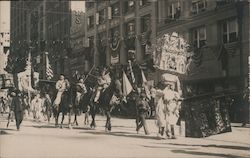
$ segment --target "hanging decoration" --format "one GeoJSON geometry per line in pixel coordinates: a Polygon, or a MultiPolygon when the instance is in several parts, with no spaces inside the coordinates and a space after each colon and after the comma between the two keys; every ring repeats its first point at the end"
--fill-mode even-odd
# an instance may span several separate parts
{"type": "Polygon", "coordinates": [[[156,47],[153,52],[153,54],[154,64],[160,69],[178,73],[181,74],[185,74],[186,72],[187,58],[191,56],[191,52],[188,52],[188,48],[189,46],[185,40],[176,33],[175,32],[171,34],[172,35],[166,34],[157,40],[156,47]]]}
{"type": "Polygon", "coordinates": [[[121,42],[119,30],[118,29],[114,29],[112,35],[112,40],[110,45],[111,53],[111,64],[115,64],[119,62],[119,51],[118,51],[120,47],[120,42],[121,42]]]}

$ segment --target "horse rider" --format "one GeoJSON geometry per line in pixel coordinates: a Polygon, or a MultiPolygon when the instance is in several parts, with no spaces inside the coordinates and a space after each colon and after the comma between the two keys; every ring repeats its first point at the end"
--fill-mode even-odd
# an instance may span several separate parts
{"type": "Polygon", "coordinates": [[[98,102],[101,92],[104,92],[106,89],[107,88],[110,86],[111,82],[111,78],[109,74],[111,72],[107,72],[107,69],[104,69],[101,74],[102,75],[98,78],[97,83],[98,81],[98,85],[96,89],[96,94],[94,100],[95,103],[98,102]]]}
{"type": "Polygon", "coordinates": [[[63,93],[69,88],[69,84],[68,79],[67,81],[62,73],[60,76],[60,78],[56,83],[57,94],[56,98],[54,102],[54,106],[58,107],[61,102],[61,98],[63,93]]]}
{"type": "Polygon", "coordinates": [[[76,96],[75,105],[79,105],[80,101],[80,100],[83,96],[83,95],[87,93],[87,89],[84,83],[84,82],[83,78],[80,78],[78,83],[76,85],[76,96]]]}

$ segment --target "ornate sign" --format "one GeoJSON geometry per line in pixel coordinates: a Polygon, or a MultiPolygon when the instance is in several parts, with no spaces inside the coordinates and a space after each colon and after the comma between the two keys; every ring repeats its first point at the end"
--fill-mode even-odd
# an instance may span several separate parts
{"type": "Polygon", "coordinates": [[[155,65],[158,66],[159,69],[173,71],[171,72],[176,72],[182,74],[186,73],[187,57],[191,55],[189,53],[187,50],[189,46],[185,40],[176,33],[175,32],[170,35],[168,34],[166,34],[162,37],[158,39],[157,38],[156,48],[153,53],[154,61],[155,65]]]}

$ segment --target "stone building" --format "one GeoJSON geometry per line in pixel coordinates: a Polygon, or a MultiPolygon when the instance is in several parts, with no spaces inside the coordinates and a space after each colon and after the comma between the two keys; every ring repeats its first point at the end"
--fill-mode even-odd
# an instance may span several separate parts
{"type": "Polygon", "coordinates": [[[242,92],[249,87],[249,80],[248,75],[249,71],[248,62],[248,58],[250,50],[249,45],[250,38],[249,33],[249,1],[225,0],[167,0],[165,1],[157,1],[157,37],[160,37],[166,33],[176,32],[187,40],[191,47],[194,53],[190,67],[186,78],[184,82],[185,87],[189,89],[190,94],[194,95],[218,92],[225,92],[232,93],[232,95],[235,99],[235,104],[232,108],[240,117],[242,102],[242,92]]]}
{"type": "Polygon", "coordinates": [[[40,1],[24,1],[11,1],[11,31],[12,51],[17,51],[21,48],[25,52],[31,51],[34,66],[35,70],[39,72],[42,79],[46,79],[45,64],[45,52],[49,52],[49,58],[54,69],[55,76],[61,73],[64,73],[65,58],[69,47],[70,23],[70,1],[50,1],[46,0],[40,1]]]}

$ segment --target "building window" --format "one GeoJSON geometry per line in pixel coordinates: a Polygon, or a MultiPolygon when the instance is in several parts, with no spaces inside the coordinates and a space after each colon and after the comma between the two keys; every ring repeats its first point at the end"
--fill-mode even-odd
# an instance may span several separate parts
{"type": "Polygon", "coordinates": [[[106,10],[104,9],[100,11],[99,14],[99,18],[98,16],[99,20],[98,18],[99,22],[98,20],[97,24],[101,24],[105,23],[106,17],[106,10]]]}
{"type": "Polygon", "coordinates": [[[151,25],[150,18],[151,17],[150,14],[147,15],[143,16],[141,19],[141,32],[146,32],[152,29],[149,27],[151,26],[150,23],[151,25]]]}
{"type": "Polygon", "coordinates": [[[135,6],[135,1],[131,0],[127,0],[129,1],[125,1],[125,5],[124,6],[125,8],[124,9],[125,13],[132,12],[134,10],[135,6]]]}
{"type": "Polygon", "coordinates": [[[193,39],[193,44],[195,48],[200,48],[206,45],[206,30],[205,26],[201,26],[203,27],[200,27],[193,29],[192,33],[193,39]]]}
{"type": "Polygon", "coordinates": [[[119,3],[116,3],[110,7],[113,9],[111,9],[112,11],[112,17],[115,17],[120,16],[120,8],[119,10],[120,6],[119,8],[119,3]]]}
{"type": "Polygon", "coordinates": [[[216,6],[218,7],[228,4],[235,2],[235,0],[216,0],[216,6]]]}
{"type": "Polygon", "coordinates": [[[206,0],[193,0],[192,3],[192,14],[197,14],[206,10],[207,4],[206,0]]]}
{"type": "Polygon", "coordinates": [[[140,0],[140,6],[144,6],[150,3],[149,0],[140,0]]]}
{"type": "Polygon", "coordinates": [[[128,37],[134,37],[135,35],[135,22],[133,21],[131,21],[126,24],[126,28],[125,32],[128,37]]]}
{"type": "Polygon", "coordinates": [[[86,9],[90,9],[94,7],[94,2],[85,2],[85,5],[86,9]]]}
{"type": "Polygon", "coordinates": [[[94,27],[94,16],[92,15],[93,16],[89,16],[87,20],[87,24],[89,30],[90,29],[94,27]]]}
{"type": "Polygon", "coordinates": [[[168,8],[168,17],[171,19],[176,19],[180,17],[181,10],[180,3],[179,1],[171,3],[170,4],[168,8]]]}
{"type": "Polygon", "coordinates": [[[238,40],[238,24],[237,19],[229,19],[231,20],[226,20],[222,22],[222,29],[223,39],[223,43],[229,43],[234,42],[238,40]]]}

